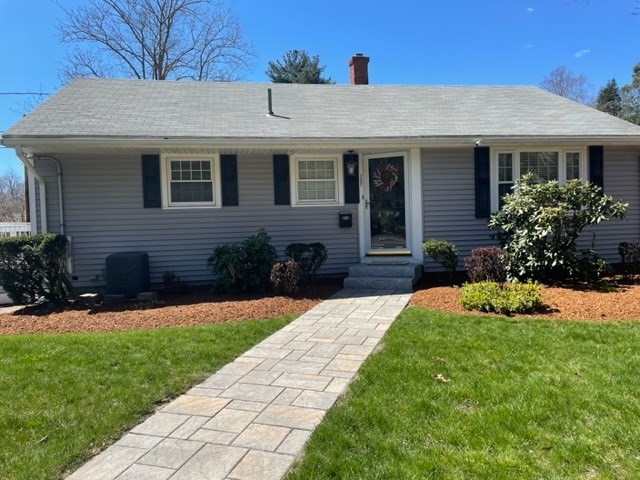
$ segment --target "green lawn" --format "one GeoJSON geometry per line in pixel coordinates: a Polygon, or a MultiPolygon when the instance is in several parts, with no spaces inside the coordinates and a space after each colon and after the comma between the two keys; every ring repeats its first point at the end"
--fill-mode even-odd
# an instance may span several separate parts
{"type": "Polygon", "coordinates": [[[293,315],[264,320],[191,327],[105,333],[20,335],[0,336],[0,479],[59,479],[65,471],[76,467],[98,450],[111,443],[153,410],[155,405],[183,392],[291,320],[293,315]]]}
{"type": "Polygon", "coordinates": [[[382,351],[368,359],[346,397],[330,411],[311,438],[304,457],[286,479],[510,479],[640,479],[640,322],[595,323],[469,316],[441,313],[413,307],[404,312],[386,334],[382,351]]]}

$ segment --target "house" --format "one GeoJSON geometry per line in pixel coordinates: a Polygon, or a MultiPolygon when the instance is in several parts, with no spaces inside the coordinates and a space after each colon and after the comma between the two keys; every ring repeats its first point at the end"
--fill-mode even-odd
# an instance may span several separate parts
{"type": "Polygon", "coordinates": [[[595,244],[598,254],[616,262],[619,241],[640,241],[640,127],[530,86],[401,86],[368,84],[367,57],[357,53],[350,61],[352,85],[314,85],[153,81],[110,79],[76,79],[2,134],[2,144],[15,149],[29,171],[33,230],[58,232],[70,236],[72,279],[79,288],[96,288],[104,284],[105,257],[115,252],[140,251],[149,253],[151,282],[160,284],[164,271],[173,271],[187,281],[211,280],[206,260],[216,245],[239,241],[265,227],[281,255],[288,243],[322,241],[330,253],[323,272],[329,274],[345,273],[349,266],[381,256],[409,259],[421,265],[425,260],[420,246],[424,239],[434,237],[455,242],[464,257],[474,247],[490,244],[487,218],[521,173],[532,172],[538,180],[583,178],[604,186],[605,192],[629,203],[628,219],[597,226],[595,244]]]}

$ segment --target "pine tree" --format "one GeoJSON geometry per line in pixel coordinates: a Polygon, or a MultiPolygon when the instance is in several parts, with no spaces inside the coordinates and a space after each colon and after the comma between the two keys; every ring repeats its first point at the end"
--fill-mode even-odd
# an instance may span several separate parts
{"type": "Polygon", "coordinates": [[[621,97],[621,106],[620,117],[630,122],[640,125],[640,63],[634,65],[631,83],[625,85],[620,89],[621,97]]]}
{"type": "Polygon", "coordinates": [[[622,101],[620,91],[615,78],[611,78],[604,87],[601,88],[598,94],[596,102],[596,108],[601,111],[608,113],[611,115],[618,116],[620,115],[622,101]]]}
{"type": "Polygon", "coordinates": [[[273,83],[291,83],[314,84],[330,84],[335,83],[331,78],[322,76],[325,66],[319,66],[319,58],[317,55],[310,57],[305,50],[289,50],[284,55],[282,61],[278,60],[274,62],[269,61],[266,73],[273,83]]]}

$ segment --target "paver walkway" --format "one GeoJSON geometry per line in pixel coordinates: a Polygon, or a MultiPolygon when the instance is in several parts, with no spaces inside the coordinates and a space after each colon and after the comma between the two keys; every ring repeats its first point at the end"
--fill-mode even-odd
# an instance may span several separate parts
{"type": "Polygon", "coordinates": [[[232,480],[269,480],[282,478],[301,451],[313,430],[346,387],[366,358],[371,354],[390,325],[407,304],[411,294],[388,291],[356,290],[345,289],[307,312],[245,353],[200,384],[164,407],[70,476],[69,480],[166,480],[232,480]]]}

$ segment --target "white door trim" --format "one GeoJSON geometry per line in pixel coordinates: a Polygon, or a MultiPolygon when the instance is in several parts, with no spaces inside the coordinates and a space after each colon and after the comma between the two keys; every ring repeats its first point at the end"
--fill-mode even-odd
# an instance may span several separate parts
{"type": "Polygon", "coordinates": [[[413,259],[419,263],[424,263],[424,255],[422,249],[424,231],[423,210],[422,174],[421,169],[421,148],[411,148],[409,152],[409,159],[407,167],[409,174],[409,181],[407,185],[408,192],[407,213],[407,223],[410,227],[411,236],[407,240],[413,259]]]}
{"type": "MultiPolygon", "coordinates": [[[[416,209],[411,207],[415,188],[413,184],[415,183],[414,178],[415,174],[412,167],[414,150],[417,150],[419,158],[419,149],[411,149],[411,152],[403,151],[384,152],[366,155],[361,155],[359,165],[360,177],[361,197],[358,212],[358,220],[360,243],[360,258],[366,257],[370,249],[370,209],[364,205],[370,200],[369,194],[368,161],[370,159],[390,157],[403,157],[404,168],[405,204],[406,250],[411,252],[412,257],[416,258],[415,244],[415,232],[420,232],[415,227],[414,217],[416,212],[421,215],[421,208],[416,209]]],[[[418,198],[420,195],[419,181],[418,183],[418,198]]],[[[393,250],[388,253],[393,255],[393,250]]],[[[420,245],[419,240],[416,244],[420,245]]],[[[421,251],[419,247],[418,254],[421,251]]]]}

